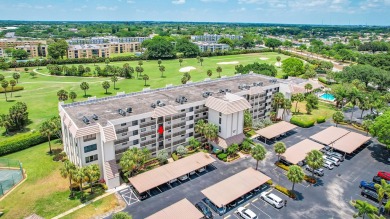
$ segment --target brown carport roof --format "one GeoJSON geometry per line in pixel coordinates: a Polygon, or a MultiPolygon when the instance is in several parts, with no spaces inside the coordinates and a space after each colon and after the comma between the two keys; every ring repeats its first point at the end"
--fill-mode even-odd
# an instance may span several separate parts
{"type": "Polygon", "coordinates": [[[356,150],[359,147],[368,141],[372,137],[365,136],[361,134],[353,132],[349,132],[349,133],[342,137],[332,144],[330,146],[336,149],[344,152],[349,154],[356,150]]]}
{"type": "Polygon", "coordinates": [[[182,218],[189,219],[198,219],[203,218],[203,214],[190,202],[186,199],[182,199],[182,200],[171,205],[163,209],[148,217],[145,218],[148,219],[184,219],[182,218]]]}
{"type": "Polygon", "coordinates": [[[258,135],[266,138],[269,139],[273,138],[287,132],[297,127],[297,126],[294,125],[290,123],[283,121],[277,123],[264,128],[256,131],[256,132],[258,135]]]}
{"type": "Polygon", "coordinates": [[[282,158],[289,162],[293,164],[296,164],[301,161],[304,160],[308,152],[315,149],[315,150],[319,150],[323,148],[325,146],[323,145],[308,139],[306,139],[288,148],[284,154],[282,154],[281,158],[282,158]]]}
{"type": "Polygon", "coordinates": [[[254,189],[267,182],[271,178],[252,168],[247,169],[242,171],[220,182],[201,191],[207,198],[217,206],[220,207],[224,206],[254,189]]]}
{"type": "Polygon", "coordinates": [[[329,145],[342,137],[349,133],[350,131],[340,128],[332,126],[316,134],[311,136],[310,138],[320,143],[327,145],[329,145]]]}
{"type": "Polygon", "coordinates": [[[210,164],[216,160],[209,155],[203,152],[199,152],[192,155],[162,166],[130,178],[129,179],[130,183],[134,186],[139,193],[142,193],[179,177],[193,171],[210,164]]]}

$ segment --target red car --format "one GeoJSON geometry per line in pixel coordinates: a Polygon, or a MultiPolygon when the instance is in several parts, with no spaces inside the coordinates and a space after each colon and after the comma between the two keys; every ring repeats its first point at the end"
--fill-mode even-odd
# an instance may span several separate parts
{"type": "Polygon", "coordinates": [[[377,175],[377,176],[381,177],[381,178],[386,180],[390,180],[390,172],[379,171],[377,175]]]}

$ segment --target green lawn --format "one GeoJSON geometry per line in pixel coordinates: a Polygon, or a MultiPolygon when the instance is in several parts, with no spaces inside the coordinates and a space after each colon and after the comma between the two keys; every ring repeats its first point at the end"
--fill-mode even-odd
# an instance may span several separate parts
{"type": "MultiPolygon", "coordinates": [[[[22,91],[15,92],[9,102],[5,102],[5,98],[4,94],[0,94],[0,114],[7,113],[9,108],[18,101],[26,102],[29,110],[29,117],[32,122],[27,128],[31,129],[36,129],[42,121],[53,116],[58,114],[58,110],[57,106],[58,102],[56,94],[58,90],[63,89],[76,92],[78,96],[76,101],[85,100],[83,91],[78,87],[83,80],[90,84],[90,88],[86,93],[92,96],[103,97],[107,95],[101,85],[103,81],[111,79],[107,78],[90,78],[49,76],[46,68],[42,66],[40,71],[46,75],[38,75],[33,79],[28,73],[24,73],[24,69],[20,69],[21,73],[21,77],[18,85],[22,86],[26,89],[22,91]]],[[[181,84],[182,73],[178,72],[180,68],[188,66],[192,66],[197,69],[191,72],[192,81],[200,81],[207,77],[206,72],[209,69],[213,70],[213,74],[211,78],[216,78],[218,75],[215,69],[217,68],[219,62],[228,62],[237,61],[241,64],[247,64],[255,62],[275,64],[277,56],[281,56],[282,60],[288,57],[281,54],[271,53],[250,54],[223,56],[204,58],[203,66],[200,65],[195,58],[189,59],[185,59],[180,67],[178,60],[163,60],[163,64],[166,68],[164,74],[164,78],[159,77],[161,74],[158,69],[158,65],[156,60],[150,61],[144,61],[144,74],[149,75],[150,79],[147,83],[153,89],[163,87],[167,84],[172,84],[177,85],[181,84]],[[260,60],[260,57],[270,58],[267,60],[260,60]]],[[[114,90],[112,82],[109,95],[114,95],[121,90],[127,93],[137,91],[141,91],[144,87],[144,81],[136,79],[123,79],[117,82],[117,90],[114,90]]],[[[235,64],[221,65],[223,71],[221,75],[233,76],[235,64]]],[[[125,63],[129,63],[133,67],[137,66],[137,61],[131,62],[114,62],[109,65],[113,65],[121,66],[125,63]]],[[[9,71],[1,72],[8,80],[12,79],[13,68],[9,71]]],[[[86,64],[94,70],[94,64],[86,64]]],[[[1,127],[0,134],[6,131],[1,127]]],[[[96,65],[105,66],[104,62],[96,65]]],[[[282,73],[279,67],[277,72],[282,73]]],[[[5,136],[0,136],[1,139],[5,136]]]]}
{"type": "Polygon", "coordinates": [[[297,112],[294,111],[296,111],[295,108],[296,102],[293,102],[292,105],[293,106],[291,110],[294,116],[298,117],[302,117],[302,119],[307,119],[316,121],[317,118],[321,116],[327,118],[325,119],[330,119],[335,112],[336,112],[336,108],[333,105],[321,102],[319,102],[318,109],[313,109],[311,113],[312,114],[307,114],[306,111],[306,101],[298,103],[297,112]]]}
{"type": "MultiPolygon", "coordinates": [[[[61,177],[59,171],[62,163],[53,161],[51,156],[47,154],[48,150],[48,142],[34,147],[8,155],[4,156],[5,158],[16,159],[20,160],[28,176],[25,182],[24,182],[1,201],[0,208],[5,214],[2,218],[23,218],[33,213],[35,213],[46,218],[50,218],[68,210],[80,204],[80,200],[72,200],[68,199],[69,194],[68,185],[69,181],[61,177]]],[[[61,146],[56,143],[53,148],[58,148],[61,146]]]]}

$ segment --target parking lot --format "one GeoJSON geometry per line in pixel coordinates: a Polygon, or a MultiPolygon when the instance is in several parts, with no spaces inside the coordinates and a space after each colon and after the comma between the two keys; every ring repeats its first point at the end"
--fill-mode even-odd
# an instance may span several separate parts
{"type": "MultiPolygon", "coordinates": [[[[361,191],[359,184],[361,180],[371,181],[373,176],[380,170],[388,170],[389,163],[386,160],[387,152],[374,140],[369,145],[359,148],[353,155],[347,155],[345,161],[338,167],[336,167],[332,170],[325,169],[325,175],[317,180],[315,186],[304,182],[295,185],[295,190],[298,196],[298,200],[292,200],[283,194],[274,189],[268,188],[276,195],[283,199],[288,199],[287,206],[280,209],[277,209],[260,199],[259,195],[255,195],[227,212],[221,216],[214,212],[214,218],[240,218],[235,212],[238,207],[244,206],[250,209],[257,214],[259,218],[351,218],[354,210],[348,202],[358,199],[365,200],[377,206],[378,204],[359,195],[361,191]]],[[[178,181],[175,185],[169,186],[164,186],[151,190],[151,197],[143,201],[133,201],[126,207],[125,211],[132,215],[134,219],[144,218],[184,198],[195,204],[202,201],[205,197],[200,191],[225,179],[249,167],[255,168],[256,164],[255,160],[249,157],[238,160],[231,163],[226,163],[218,161],[209,166],[206,171],[201,174],[196,174],[189,179],[183,182],[178,181]]],[[[271,177],[272,181],[287,188],[291,189],[292,183],[287,179],[285,171],[273,164],[277,159],[277,155],[273,152],[272,141],[267,144],[262,143],[268,151],[267,155],[265,160],[259,163],[259,171],[271,177]]],[[[275,141],[285,141],[287,148],[330,126],[330,123],[325,123],[307,129],[297,128],[293,132],[275,141]]],[[[307,176],[312,174],[305,170],[307,176]]]]}

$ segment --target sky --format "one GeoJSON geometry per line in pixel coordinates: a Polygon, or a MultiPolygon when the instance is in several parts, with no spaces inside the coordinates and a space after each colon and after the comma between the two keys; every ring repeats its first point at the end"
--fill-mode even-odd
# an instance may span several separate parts
{"type": "Polygon", "coordinates": [[[232,22],[257,23],[315,24],[340,25],[390,25],[390,0],[0,0],[0,20],[78,21],[183,21],[206,22],[232,22]]]}

